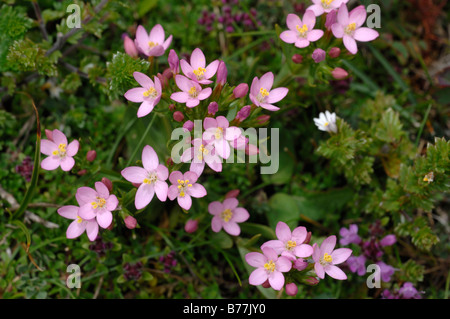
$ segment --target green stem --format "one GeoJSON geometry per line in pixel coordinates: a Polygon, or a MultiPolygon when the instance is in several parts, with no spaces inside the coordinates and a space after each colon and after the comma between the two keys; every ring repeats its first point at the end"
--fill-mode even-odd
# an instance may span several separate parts
{"type": "Polygon", "coordinates": [[[427,110],[425,114],[419,130],[416,140],[416,148],[417,148],[420,141],[421,136],[425,125],[427,120],[428,120],[429,113],[431,109],[432,105],[433,104],[430,104],[427,109],[427,110]]]}
{"type": "Polygon", "coordinates": [[[141,148],[143,143],[151,128],[154,121],[157,116],[155,113],[152,119],[146,129],[140,140],[134,150],[128,161],[126,167],[130,166],[134,159],[139,149],[140,150],[141,148]]]}

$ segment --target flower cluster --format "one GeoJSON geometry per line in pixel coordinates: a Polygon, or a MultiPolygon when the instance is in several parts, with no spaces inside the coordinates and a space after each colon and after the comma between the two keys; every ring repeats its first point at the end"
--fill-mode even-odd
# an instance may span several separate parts
{"type": "Polygon", "coordinates": [[[310,284],[318,284],[314,276],[324,279],[326,274],[335,279],[342,280],[348,279],[345,274],[337,265],[344,263],[350,256],[353,250],[346,248],[341,248],[335,249],[336,241],[336,236],[331,236],[327,238],[319,246],[316,242],[312,247],[309,243],[311,239],[311,233],[308,233],[305,227],[301,226],[295,228],[292,232],[287,224],[283,222],[278,222],[276,229],[276,233],[277,239],[265,242],[261,247],[262,253],[256,252],[249,252],[245,257],[247,263],[251,266],[258,268],[251,273],[249,279],[249,283],[253,285],[267,285],[271,287],[275,290],[280,290],[286,283],[284,272],[291,282],[286,285],[286,292],[291,295],[295,295],[297,290],[294,281],[310,284]]]}
{"type": "Polygon", "coordinates": [[[256,27],[262,23],[256,19],[257,11],[255,8],[250,8],[249,12],[242,11],[238,9],[239,1],[237,0],[223,0],[224,5],[222,8],[221,13],[217,16],[214,12],[210,12],[207,10],[203,10],[202,15],[197,21],[199,25],[203,25],[208,33],[209,32],[213,31],[214,27],[217,27],[217,24],[221,24],[226,33],[231,33],[235,31],[235,25],[245,30],[251,30],[256,29],[256,27]]]}
{"type": "Polygon", "coordinates": [[[411,282],[405,282],[402,286],[401,288],[397,289],[396,288],[394,292],[392,292],[387,289],[384,290],[382,294],[383,299],[421,299],[422,297],[423,292],[418,291],[411,282]]]}

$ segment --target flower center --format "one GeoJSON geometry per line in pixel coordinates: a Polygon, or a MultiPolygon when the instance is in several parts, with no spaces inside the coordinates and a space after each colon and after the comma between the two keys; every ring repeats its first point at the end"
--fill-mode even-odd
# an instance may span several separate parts
{"type": "Polygon", "coordinates": [[[260,91],[257,97],[257,100],[261,103],[263,103],[265,100],[268,95],[269,97],[269,92],[264,88],[260,88],[260,91]]]}
{"type": "Polygon", "coordinates": [[[151,87],[148,90],[143,93],[143,96],[146,97],[155,98],[157,96],[157,92],[155,88],[151,87]]]}
{"type": "Polygon", "coordinates": [[[77,223],[80,223],[84,220],[80,217],[78,215],[76,221],[77,219],[77,223]]]}
{"type": "Polygon", "coordinates": [[[199,152],[197,156],[197,157],[200,161],[204,159],[203,158],[204,156],[209,154],[209,150],[205,148],[203,144],[201,144],[198,150],[199,152]]]}
{"type": "Polygon", "coordinates": [[[304,25],[300,28],[300,26],[298,25],[296,25],[296,28],[299,33],[300,38],[301,37],[305,37],[308,31],[308,28],[306,24],[302,24],[304,25]]]}
{"type": "Polygon", "coordinates": [[[321,0],[322,6],[325,10],[326,9],[330,8],[331,4],[334,0],[321,0]]]}
{"type": "Polygon", "coordinates": [[[297,246],[297,245],[296,241],[293,241],[289,240],[286,244],[286,248],[287,250],[291,250],[297,246]]]}
{"type": "Polygon", "coordinates": [[[328,126],[329,124],[329,122],[325,122],[324,125],[324,126],[328,126]]]}
{"type": "Polygon", "coordinates": [[[198,96],[198,92],[196,88],[194,86],[190,88],[188,93],[192,98],[196,98],[198,96]]]}
{"type": "Polygon", "coordinates": [[[232,218],[233,214],[233,212],[229,209],[224,210],[221,214],[221,218],[226,222],[227,222],[232,218]]]}
{"type": "Polygon", "coordinates": [[[103,198],[98,197],[96,198],[97,200],[93,202],[91,202],[91,204],[93,209],[102,208],[106,205],[106,200],[103,198]]]}
{"type": "Polygon", "coordinates": [[[435,173],[431,172],[426,175],[425,176],[423,179],[423,181],[430,183],[434,181],[434,174],[435,173]]]}
{"type": "Polygon", "coordinates": [[[269,260],[268,262],[264,264],[264,268],[269,272],[273,272],[275,269],[275,262],[274,264],[273,260],[269,260]]]}
{"type": "Polygon", "coordinates": [[[53,155],[61,157],[61,158],[66,156],[66,144],[60,143],[57,150],[54,150],[52,153],[53,155]]]}
{"type": "Polygon", "coordinates": [[[158,45],[158,43],[151,41],[149,41],[148,44],[150,48],[151,49],[156,46],[158,45]]]}
{"type": "Polygon", "coordinates": [[[178,179],[177,181],[178,183],[178,187],[180,196],[183,197],[185,196],[186,190],[188,187],[192,187],[192,184],[189,184],[189,180],[182,180],[178,179]]]}
{"type": "Polygon", "coordinates": [[[204,72],[205,74],[206,70],[207,69],[200,67],[196,70],[193,70],[193,72],[196,76],[198,80],[201,80],[204,76],[204,72]]]}
{"type": "Polygon", "coordinates": [[[143,183],[147,184],[151,184],[156,182],[157,181],[157,177],[156,173],[152,173],[148,175],[148,177],[143,180],[143,183]]]}
{"type": "Polygon", "coordinates": [[[222,127],[218,127],[216,130],[215,137],[215,139],[219,140],[220,139],[223,137],[223,129],[222,127]]]}
{"type": "Polygon", "coordinates": [[[327,253],[325,253],[321,261],[321,264],[324,265],[331,263],[333,259],[332,259],[331,255],[330,255],[327,253]]]}
{"type": "Polygon", "coordinates": [[[349,35],[353,33],[355,31],[356,27],[356,23],[350,23],[345,29],[345,33],[349,35]]]}

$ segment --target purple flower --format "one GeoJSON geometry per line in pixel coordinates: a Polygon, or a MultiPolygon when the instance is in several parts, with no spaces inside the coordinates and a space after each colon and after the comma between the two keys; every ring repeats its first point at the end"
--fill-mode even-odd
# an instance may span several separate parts
{"type": "Polygon", "coordinates": [[[344,228],[341,228],[339,233],[341,237],[339,242],[340,244],[345,246],[353,243],[354,244],[360,244],[361,240],[361,239],[357,233],[358,233],[358,226],[355,224],[350,224],[349,229],[342,227],[344,228]]]}
{"type": "Polygon", "coordinates": [[[389,246],[390,246],[396,243],[396,236],[393,234],[385,236],[383,239],[380,240],[380,244],[382,247],[389,246]]]}
{"type": "Polygon", "coordinates": [[[307,10],[303,17],[303,22],[296,14],[288,14],[286,21],[289,30],[281,33],[280,36],[281,40],[287,43],[294,43],[296,47],[300,48],[304,48],[309,46],[310,42],[314,42],[318,40],[323,36],[324,32],[318,29],[314,29],[316,18],[314,12],[310,10],[307,10]]]}
{"type": "Polygon", "coordinates": [[[314,268],[316,273],[319,278],[324,279],[325,273],[335,279],[340,280],[346,280],[347,278],[346,274],[342,270],[335,265],[337,265],[344,262],[351,256],[352,250],[348,248],[341,248],[334,250],[336,243],[336,236],[332,235],[324,240],[320,247],[316,242],[313,246],[314,251],[312,257],[315,263],[314,268]]]}
{"type": "Polygon", "coordinates": [[[384,282],[388,282],[391,280],[391,276],[393,275],[396,270],[395,268],[389,265],[388,265],[381,261],[380,261],[376,263],[380,268],[381,276],[381,280],[384,282]]]}
{"type": "Polygon", "coordinates": [[[350,269],[353,273],[357,273],[359,276],[363,276],[366,272],[365,261],[366,263],[366,257],[363,255],[357,257],[355,256],[350,256],[347,261],[347,263],[350,269]]]}
{"type": "Polygon", "coordinates": [[[312,59],[316,62],[314,63],[319,63],[325,60],[326,56],[326,52],[322,49],[318,48],[314,50],[312,54],[312,59]]]}
{"type": "Polygon", "coordinates": [[[401,299],[421,299],[421,293],[417,291],[417,290],[413,285],[411,282],[405,282],[401,288],[399,290],[399,294],[401,299]]]}

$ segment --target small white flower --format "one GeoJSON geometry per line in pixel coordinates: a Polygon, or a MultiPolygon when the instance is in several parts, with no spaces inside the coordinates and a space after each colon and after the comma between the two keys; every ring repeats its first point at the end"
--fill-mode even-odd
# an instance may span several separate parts
{"type": "Polygon", "coordinates": [[[336,114],[334,113],[330,113],[329,111],[325,111],[325,113],[321,112],[319,115],[319,118],[314,118],[314,121],[319,130],[330,132],[337,133],[336,118],[336,114]]]}

